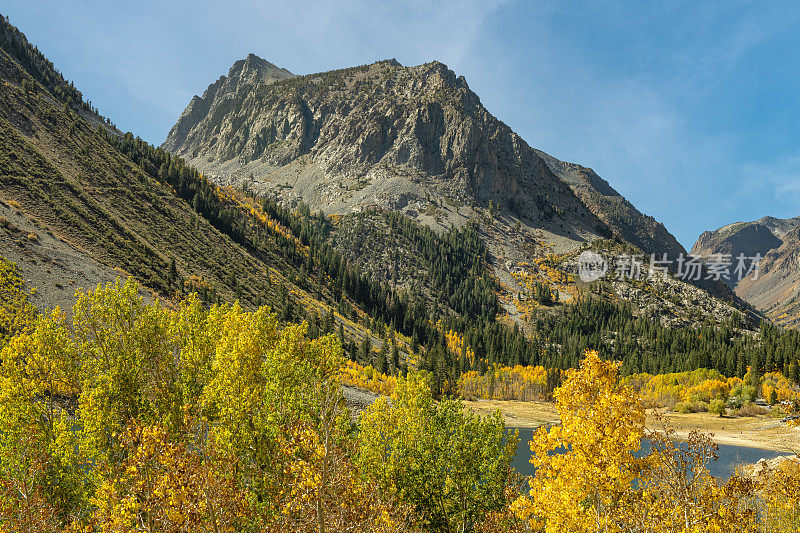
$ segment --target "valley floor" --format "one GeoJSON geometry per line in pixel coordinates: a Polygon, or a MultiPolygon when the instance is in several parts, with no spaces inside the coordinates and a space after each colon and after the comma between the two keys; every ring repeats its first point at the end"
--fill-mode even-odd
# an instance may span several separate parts
{"type": "MultiPolygon", "coordinates": [[[[785,453],[800,453],[800,428],[792,428],[778,419],[767,416],[741,417],[722,417],[709,413],[699,413],[683,414],[671,412],[664,413],[671,427],[675,428],[677,438],[685,439],[692,430],[712,433],[714,441],[719,444],[732,445],[774,450],[785,453]]],[[[533,428],[545,425],[558,424],[559,417],[554,404],[545,402],[533,402],[486,400],[464,401],[465,406],[478,413],[485,414],[500,410],[507,427],[533,428]]],[[[648,410],[647,429],[654,429],[658,426],[654,416],[657,410],[648,410]]]]}

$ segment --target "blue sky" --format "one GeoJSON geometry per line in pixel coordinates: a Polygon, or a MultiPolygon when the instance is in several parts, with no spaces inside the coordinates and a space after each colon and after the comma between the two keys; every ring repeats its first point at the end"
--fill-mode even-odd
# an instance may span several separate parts
{"type": "Polygon", "coordinates": [[[139,2],[6,0],[1,10],[117,125],[159,145],[194,93],[198,94],[250,51],[300,75],[394,57],[407,66],[439,59],[464,76],[488,109],[518,132],[530,144],[562,159],[591,167],[642,211],[663,222],[688,249],[701,231],[739,220],[800,215],[800,51],[800,5],[781,2],[589,2],[440,1],[381,2],[357,0],[278,3],[233,0],[228,2],[139,2]]]}

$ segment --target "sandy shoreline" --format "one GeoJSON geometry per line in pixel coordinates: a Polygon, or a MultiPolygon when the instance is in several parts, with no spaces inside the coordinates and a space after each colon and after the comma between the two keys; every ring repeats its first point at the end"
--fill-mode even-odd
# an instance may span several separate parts
{"type": "MultiPolygon", "coordinates": [[[[713,440],[719,444],[765,449],[790,454],[800,453],[800,428],[792,428],[776,419],[766,416],[733,418],[723,417],[709,413],[698,413],[684,414],[669,412],[664,414],[670,426],[675,429],[677,438],[686,439],[692,430],[713,434],[713,440]]],[[[559,423],[559,416],[554,404],[545,402],[531,402],[488,400],[465,401],[464,405],[477,413],[486,414],[499,410],[507,426],[527,428],[532,428],[559,423]]],[[[651,430],[659,426],[654,418],[655,410],[648,410],[647,428],[651,430]]]]}

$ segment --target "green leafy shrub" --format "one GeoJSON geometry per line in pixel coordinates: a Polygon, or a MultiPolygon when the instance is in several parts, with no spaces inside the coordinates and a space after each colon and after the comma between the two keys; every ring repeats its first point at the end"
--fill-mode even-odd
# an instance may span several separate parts
{"type": "Polygon", "coordinates": [[[710,402],[709,407],[709,411],[712,413],[717,414],[721,416],[726,413],[726,405],[724,401],[720,399],[715,399],[710,402]]]}

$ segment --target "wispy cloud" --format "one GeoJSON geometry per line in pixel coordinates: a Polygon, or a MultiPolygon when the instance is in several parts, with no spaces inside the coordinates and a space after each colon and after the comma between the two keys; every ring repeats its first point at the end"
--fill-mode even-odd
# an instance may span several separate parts
{"type": "Polygon", "coordinates": [[[742,167],[741,172],[743,179],[740,187],[736,195],[741,201],[751,201],[756,200],[759,206],[768,210],[763,215],[788,216],[795,216],[800,215],[800,149],[768,163],[748,163],[742,167]]]}

